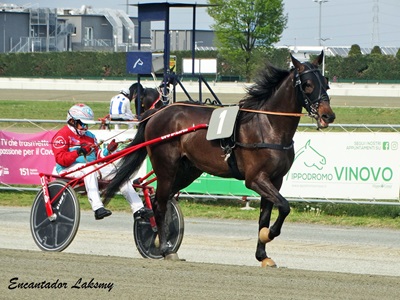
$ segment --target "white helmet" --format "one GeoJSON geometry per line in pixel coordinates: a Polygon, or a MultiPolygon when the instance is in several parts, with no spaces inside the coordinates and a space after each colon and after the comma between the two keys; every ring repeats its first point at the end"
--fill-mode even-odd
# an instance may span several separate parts
{"type": "Polygon", "coordinates": [[[75,121],[80,121],[85,124],[95,124],[94,118],[94,114],[91,108],[88,106],[82,103],[77,103],[79,104],[76,104],[70,108],[67,114],[67,123],[71,118],[75,121]]]}
{"type": "Polygon", "coordinates": [[[129,88],[124,88],[120,90],[120,93],[124,95],[129,98],[130,94],[130,92],[129,88]]]}

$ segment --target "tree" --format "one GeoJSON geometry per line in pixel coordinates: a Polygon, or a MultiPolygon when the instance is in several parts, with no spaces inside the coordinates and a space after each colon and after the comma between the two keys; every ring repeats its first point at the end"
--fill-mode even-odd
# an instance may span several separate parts
{"type": "Polygon", "coordinates": [[[236,70],[240,71],[245,76],[247,81],[251,80],[252,74],[256,65],[259,65],[260,59],[269,47],[280,40],[281,35],[287,24],[287,17],[284,13],[284,6],[281,0],[207,0],[210,5],[207,10],[209,15],[214,19],[215,23],[212,27],[215,31],[217,39],[217,45],[222,56],[234,64],[236,70]]]}
{"type": "Polygon", "coordinates": [[[376,55],[382,55],[382,52],[380,47],[378,46],[374,46],[372,50],[371,49],[371,54],[376,55]]]}
{"type": "Polygon", "coordinates": [[[350,49],[349,54],[348,52],[348,56],[358,56],[362,55],[361,49],[359,45],[355,44],[353,44],[350,49]]]}

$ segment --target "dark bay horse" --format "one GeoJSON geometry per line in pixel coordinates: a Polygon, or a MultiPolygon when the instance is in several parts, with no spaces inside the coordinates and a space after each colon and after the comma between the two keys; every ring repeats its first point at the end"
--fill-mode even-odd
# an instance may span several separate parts
{"type": "Polygon", "coordinates": [[[164,95],[164,84],[161,83],[157,88],[145,88],[138,82],[131,85],[129,89],[131,98],[135,102],[136,115],[141,115],[145,111],[155,108],[159,108],[164,105],[168,104],[166,99],[169,93],[169,87],[168,89],[170,83],[167,83],[167,95],[164,95]],[[140,102],[138,97],[140,94],[140,102]]]}
{"type": "MultiPolygon", "coordinates": [[[[285,219],[290,211],[289,202],[279,193],[283,178],[293,163],[294,157],[293,137],[297,129],[303,107],[316,121],[318,128],[324,128],[334,121],[335,115],[330,106],[330,101],[327,91],[329,87],[327,81],[318,68],[322,61],[323,52],[312,62],[301,63],[291,55],[291,60],[294,67],[290,70],[281,70],[269,64],[262,70],[260,76],[248,90],[246,95],[239,103],[240,110],[236,122],[236,129],[234,133],[234,144],[231,148],[235,158],[236,170],[231,167],[225,159],[220,140],[207,141],[206,130],[199,130],[179,136],[142,148],[123,158],[116,176],[103,193],[107,200],[114,195],[120,185],[137,171],[148,154],[158,179],[154,209],[159,233],[161,254],[167,259],[178,259],[178,255],[170,249],[166,240],[168,233],[168,220],[165,220],[167,203],[176,193],[190,184],[204,172],[221,177],[234,177],[245,180],[245,186],[261,195],[258,240],[255,256],[262,266],[275,266],[274,261],[266,254],[266,244],[279,235],[285,219]],[[278,208],[279,214],[274,223],[270,226],[271,211],[274,205],[278,208]]],[[[131,146],[198,124],[208,124],[214,107],[184,103],[174,103],[160,109],[146,111],[131,146]]]]}

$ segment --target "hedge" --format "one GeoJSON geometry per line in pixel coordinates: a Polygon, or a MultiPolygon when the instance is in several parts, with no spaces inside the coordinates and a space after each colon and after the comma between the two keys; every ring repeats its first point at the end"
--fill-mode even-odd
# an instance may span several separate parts
{"type": "MultiPolygon", "coordinates": [[[[126,53],[122,52],[46,52],[44,53],[14,53],[0,54],[0,77],[7,77],[81,78],[124,78],[137,76],[126,72],[126,53]]],[[[373,53],[366,55],[351,55],[347,57],[336,56],[332,57],[327,56],[325,60],[325,74],[332,79],[334,76],[337,81],[366,81],[381,82],[390,81],[395,82],[400,81],[400,57],[373,53]]],[[[243,74],[233,73],[234,68],[229,69],[225,68],[230,63],[221,57],[217,51],[196,51],[196,58],[217,58],[218,64],[218,78],[232,78],[239,79],[243,78],[243,74]]],[[[288,68],[289,59],[287,49],[268,49],[262,54],[262,58],[281,68],[288,68]]],[[[191,51],[180,51],[170,53],[176,56],[177,65],[175,71],[178,75],[182,73],[182,59],[191,57],[191,51]]]]}

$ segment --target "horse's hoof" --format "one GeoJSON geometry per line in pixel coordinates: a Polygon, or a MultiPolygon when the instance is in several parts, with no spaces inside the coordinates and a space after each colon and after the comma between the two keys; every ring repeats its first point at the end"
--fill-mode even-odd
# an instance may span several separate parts
{"type": "Polygon", "coordinates": [[[269,228],[265,227],[263,227],[259,232],[259,239],[261,243],[265,244],[271,241],[271,239],[269,237],[269,228]]]}
{"type": "Polygon", "coordinates": [[[269,267],[273,268],[277,268],[277,266],[275,262],[270,258],[264,258],[266,259],[262,260],[261,265],[263,268],[269,267]]]}
{"type": "Polygon", "coordinates": [[[180,260],[178,255],[176,254],[178,253],[171,253],[167,255],[163,258],[166,260],[178,261],[180,260]]]}
{"type": "Polygon", "coordinates": [[[154,246],[157,248],[161,247],[160,246],[159,235],[157,234],[154,240],[154,246]]]}

